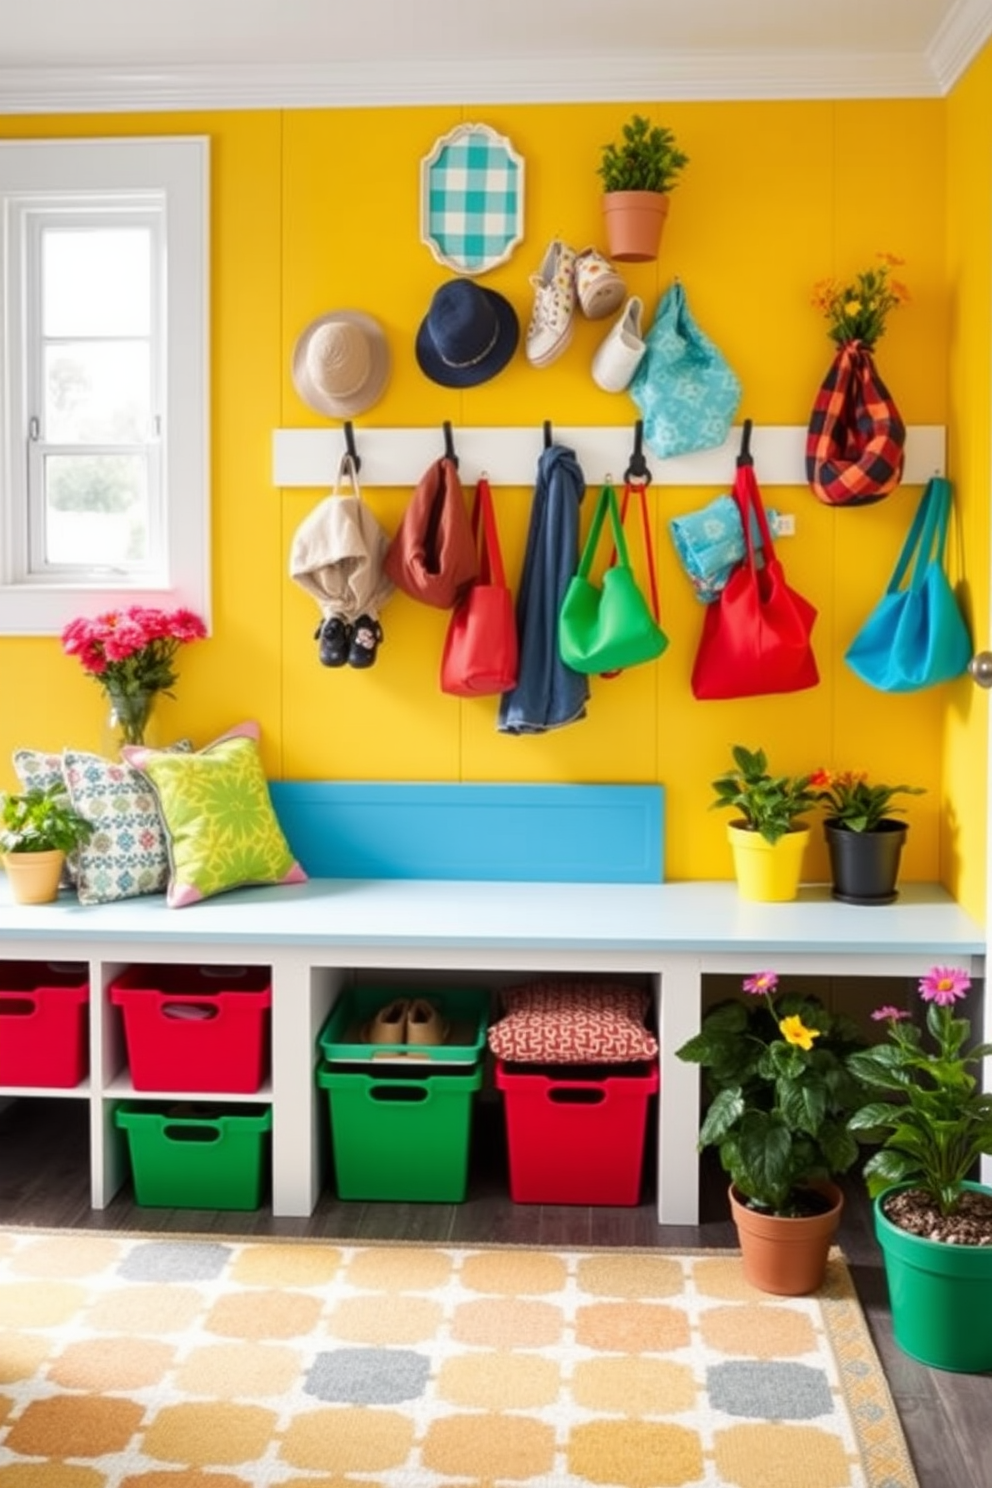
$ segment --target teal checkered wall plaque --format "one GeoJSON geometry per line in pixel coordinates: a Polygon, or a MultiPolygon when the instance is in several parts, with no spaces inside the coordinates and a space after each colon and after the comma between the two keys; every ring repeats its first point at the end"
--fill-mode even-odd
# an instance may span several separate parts
{"type": "Polygon", "coordinates": [[[508,259],[523,235],[524,162],[506,139],[484,124],[461,125],[439,139],[422,164],[421,191],[421,237],[438,261],[462,274],[479,275],[508,259]]]}

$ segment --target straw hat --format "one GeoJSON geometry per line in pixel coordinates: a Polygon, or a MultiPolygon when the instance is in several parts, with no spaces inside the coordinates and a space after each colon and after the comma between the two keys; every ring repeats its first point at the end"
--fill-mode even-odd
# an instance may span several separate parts
{"type": "Polygon", "coordinates": [[[390,368],[389,348],[383,329],[373,317],[355,310],[336,310],[316,318],[299,335],[293,351],[292,376],[298,395],[315,411],[332,417],[349,418],[365,411],[379,400],[387,384],[390,368]]]}

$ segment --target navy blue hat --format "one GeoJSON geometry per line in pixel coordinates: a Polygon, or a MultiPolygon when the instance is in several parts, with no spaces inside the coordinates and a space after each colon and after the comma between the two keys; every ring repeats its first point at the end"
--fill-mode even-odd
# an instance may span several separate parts
{"type": "Polygon", "coordinates": [[[456,278],[443,285],[435,292],[427,315],[419,328],[416,341],[416,356],[421,369],[433,381],[447,387],[466,387],[478,385],[494,377],[511,359],[519,341],[519,321],[510,302],[494,291],[485,289],[468,278],[456,278]]]}

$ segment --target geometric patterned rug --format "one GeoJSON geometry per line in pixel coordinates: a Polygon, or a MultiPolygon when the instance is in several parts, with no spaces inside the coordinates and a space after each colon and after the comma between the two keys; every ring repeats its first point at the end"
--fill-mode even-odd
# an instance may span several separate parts
{"type": "Polygon", "coordinates": [[[916,1481],[891,1399],[844,1261],[833,1251],[824,1288],[812,1298],[771,1298],[744,1283],[736,1253],[436,1246],[265,1239],[0,1229],[0,1488],[542,1488],[915,1488],[916,1481]]]}

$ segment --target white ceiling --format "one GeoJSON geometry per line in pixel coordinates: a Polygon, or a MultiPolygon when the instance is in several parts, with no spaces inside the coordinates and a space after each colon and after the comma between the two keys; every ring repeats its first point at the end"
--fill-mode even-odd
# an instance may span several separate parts
{"type": "Polygon", "coordinates": [[[80,109],[123,110],[186,107],[336,106],[365,103],[554,101],[943,95],[992,33],[992,0],[0,0],[0,113],[80,109]]]}

